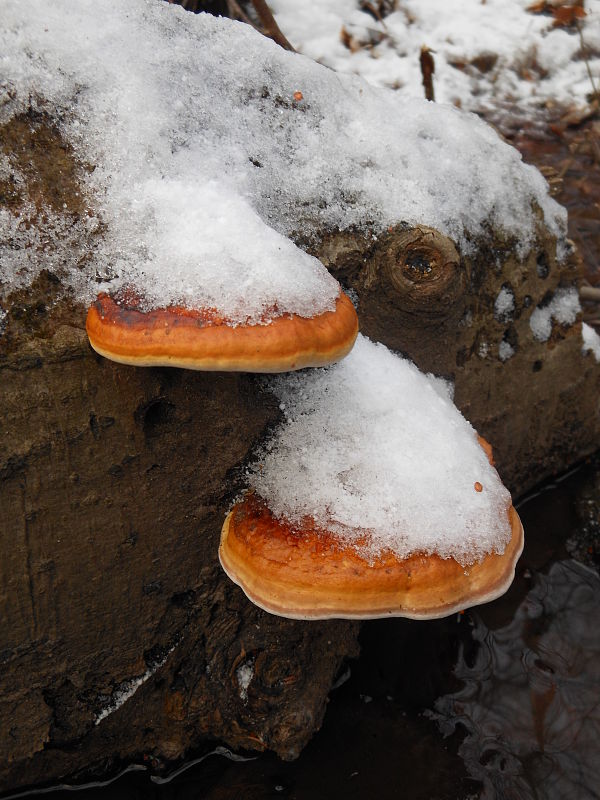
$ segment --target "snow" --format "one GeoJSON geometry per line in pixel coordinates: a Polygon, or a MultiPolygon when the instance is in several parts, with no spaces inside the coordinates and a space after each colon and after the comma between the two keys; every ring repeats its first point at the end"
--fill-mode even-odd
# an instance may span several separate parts
{"type": "Polygon", "coordinates": [[[498,353],[499,359],[503,362],[505,362],[515,355],[515,351],[513,347],[507,340],[502,340],[499,345],[498,349],[498,353]]]}
{"type": "Polygon", "coordinates": [[[537,307],[532,313],[530,319],[530,327],[536,341],[545,342],[550,338],[553,322],[566,326],[572,325],[576,321],[577,315],[581,310],[578,292],[576,288],[561,288],[556,291],[549,303],[537,307]]]}
{"type": "Polygon", "coordinates": [[[511,536],[506,512],[511,499],[478,442],[476,433],[450,401],[450,388],[444,381],[421,373],[412,363],[360,335],[353,350],[346,359],[329,368],[283,376],[268,383],[284,407],[285,421],[257,455],[257,462],[248,475],[249,486],[263,498],[275,516],[299,525],[305,516],[357,548],[368,558],[388,549],[403,558],[414,552],[436,553],[470,564],[491,552],[502,552],[511,536]],[[473,488],[477,481],[484,487],[480,493],[473,488]],[[366,533],[367,543],[357,543],[366,533]]]}
{"type": "MultiPolygon", "coordinates": [[[[374,235],[399,222],[429,225],[453,238],[464,252],[472,252],[490,224],[514,239],[521,253],[533,246],[536,230],[535,205],[563,246],[567,213],[550,198],[544,178],[480,120],[455,109],[375,88],[355,76],[338,75],[300,55],[288,53],[243,24],[189,12],[159,0],[105,0],[3,1],[0,31],[0,124],[29,109],[50,113],[81,162],[95,167],[82,178],[89,208],[79,221],[48,213],[53,268],[85,303],[99,291],[129,285],[139,290],[148,306],[174,304],[214,307],[232,322],[266,321],[274,311],[314,315],[332,307],[337,288],[320,265],[287,240],[313,241],[319,230],[359,230],[374,235]],[[79,235],[93,257],[85,260],[75,244],[79,235]]],[[[0,216],[3,294],[31,281],[44,264],[36,224],[28,231],[29,208],[16,217],[5,209],[0,216]]]]}
{"type": "MultiPolygon", "coordinates": [[[[577,28],[553,27],[553,16],[528,12],[533,0],[426,0],[398,0],[394,11],[381,22],[360,8],[359,0],[309,0],[299,3],[294,0],[272,0],[271,5],[278,23],[287,37],[299,51],[340,72],[357,73],[375,85],[395,88],[402,96],[423,97],[419,59],[422,44],[434,51],[435,67],[434,81],[436,100],[454,104],[468,110],[486,113],[507,109],[510,115],[535,116],[556,105],[585,107],[592,87],[581,51],[581,42],[577,28]],[[352,39],[350,48],[343,44],[341,34],[342,27],[352,39]]],[[[600,0],[585,0],[587,17],[579,21],[592,73],[600,85],[600,0]]]]}
{"type": "Polygon", "coordinates": [[[140,274],[144,276],[145,305],[150,308],[163,305],[165,296],[178,305],[217,308],[231,320],[258,323],[263,314],[269,315],[276,306],[278,313],[292,312],[308,318],[316,312],[334,309],[340,286],[317,259],[303,252],[288,239],[265,224],[247,201],[233,190],[213,179],[203,184],[177,180],[151,179],[146,182],[132,206],[126,230],[118,229],[123,239],[119,246],[121,257],[115,264],[118,273],[127,274],[129,254],[136,249],[136,238],[144,236],[144,251],[138,263],[140,274]],[[197,283],[198,264],[201,268],[202,284],[197,283]],[[211,232],[208,236],[197,236],[204,229],[211,232]],[[150,218],[155,223],[146,230],[150,218]]]}
{"type": "Polygon", "coordinates": [[[502,322],[507,322],[512,319],[515,309],[515,303],[514,294],[511,288],[507,286],[503,286],[496,298],[494,305],[494,316],[497,321],[502,322]]]}
{"type": "Polygon", "coordinates": [[[245,703],[248,698],[248,689],[254,675],[254,668],[253,663],[245,663],[236,669],[236,676],[239,688],[239,696],[245,703]]]}
{"type": "Polygon", "coordinates": [[[585,353],[592,351],[596,361],[600,363],[600,336],[595,329],[586,323],[582,323],[582,334],[583,344],[582,351],[585,353]]]}
{"type": "Polygon", "coordinates": [[[93,724],[98,725],[107,717],[127,702],[148,679],[160,669],[165,664],[168,657],[175,648],[173,645],[165,655],[149,667],[141,676],[122,682],[115,688],[109,701],[102,711],[97,716],[93,724]]]}
{"type": "Polygon", "coordinates": [[[113,713],[131,698],[145,681],[153,674],[153,670],[148,669],[143,675],[138,678],[123,682],[113,693],[109,703],[96,717],[94,724],[99,725],[101,721],[113,713]]]}

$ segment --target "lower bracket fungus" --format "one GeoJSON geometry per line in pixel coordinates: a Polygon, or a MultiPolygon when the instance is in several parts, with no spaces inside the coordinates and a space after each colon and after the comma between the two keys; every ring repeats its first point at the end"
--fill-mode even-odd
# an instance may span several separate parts
{"type": "Polygon", "coordinates": [[[327,370],[280,378],[273,388],[288,419],[261,451],[260,462],[249,473],[250,490],[228,515],[222,529],[219,557],[225,571],[256,605],[271,613],[298,619],[404,617],[419,619],[443,617],[470,606],[490,601],[508,590],[523,546],[523,528],[494,467],[490,445],[480,438],[452,404],[446,383],[420,373],[414,365],[360,336],[350,357],[327,370]]]}
{"type": "Polygon", "coordinates": [[[487,602],[503,594],[513,581],[515,564],[523,548],[523,529],[516,511],[511,505],[506,513],[513,534],[503,554],[492,553],[471,565],[462,565],[453,558],[443,558],[435,554],[416,553],[406,558],[399,558],[390,550],[370,559],[360,554],[360,546],[346,544],[333,534],[308,525],[297,529],[285,521],[275,519],[264,503],[250,494],[229,513],[223,527],[219,555],[224,570],[254,604],[273,614],[297,619],[406,617],[416,619],[444,617],[468,607],[487,602]]]}

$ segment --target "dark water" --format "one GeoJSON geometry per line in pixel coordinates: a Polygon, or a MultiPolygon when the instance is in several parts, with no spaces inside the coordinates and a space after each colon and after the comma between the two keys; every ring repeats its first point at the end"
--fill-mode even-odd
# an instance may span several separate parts
{"type": "MultiPolygon", "coordinates": [[[[500,600],[442,621],[380,620],[365,624],[361,635],[362,656],[340,675],[338,687],[332,691],[324,726],[296,762],[286,763],[269,754],[241,761],[221,747],[205,754],[202,760],[159,784],[142,765],[110,784],[76,793],[81,800],[145,798],[151,800],[224,800],[280,797],[306,800],[368,798],[422,800],[463,800],[479,798],[505,800],[586,800],[600,797],[600,581],[597,570],[600,559],[600,515],[593,468],[588,465],[522,503],[519,508],[526,531],[526,545],[512,589],[500,600]],[[576,553],[587,565],[571,559],[568,552],[576,553]]],[[[74,792],[63,789],[48,795],[53,800],[74,799],[74,792]]]]}

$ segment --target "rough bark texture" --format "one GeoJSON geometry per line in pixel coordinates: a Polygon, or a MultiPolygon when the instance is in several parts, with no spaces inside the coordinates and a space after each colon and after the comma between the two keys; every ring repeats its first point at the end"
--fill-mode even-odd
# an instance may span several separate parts
{"type": "MultiPolygon", "coordinates": [[[[272,617],[251,606],[220,570],[217,559],[218,536],[226,507],[240,487],[239,468],[254,443],[279,414],[273,399],[259,390],[257,379],[246,375],[204,374],[165,369],[127,369],[92,354],[83,327],[83,309],[72,309],[73,325],[48,323],[47,336],[26,335],[2,360],[3,457],[0,475],[3,519],[0,600],[3,623],[0,653],[0,756],[8,786],[65,774],[107,758],[127,758],[148,751],[173,759],[203,737],[219,737],[237,747],[270,748],[293,758],[320,724],[330,684],[343,656],[356,650],[354,624],[327,623],[310,626],[272,617]],[[124,706],[97,725],[93,724],[130,681],[163,662],[168,660],[124,706]],[[236,674],[244,663],[255,671],[245,700],[236,674]],[[83,739],[84,746],[75,756],[70,747],[83,739]]],[[[48,298],[48,286],[42,278],[36,288],[48,298]]]]}
{"type": "MultiPolygon", "coordinates": [[[[341,621],[306,623],[279,619],[254,608],[221,572],[217,559],[218,536],[227,506],[240,487],[243,467],[256,443],[281,415],[273,399],[253,376],[123,367],[104,360],[90,350],[84,330],[85,309],[70,302],[56,276],[44,271],[31,288],[11,297],[0,343],[0,506],[3,524],[0,551],[0,789],[110,772],[121,761],[150,756],[160,762],[177,758],[211,738],[237,748],[272,749],[285,758],[295,757],[321,723],[331,683],[344,658],[357,654],[357,624],[341,621]],[[102,717],[141,679],[141,687],[117,709],[102,717]]],[[[554,329],[549,343],[535,342],[529,328],[530,312],[560,285],[571,285],[578,276],[574,258],[560,266],[553,258],[554,241],[540,228],[539,246],[523,264],[516,258],[514,244],[503,242],[492,230],[471,259],[460,258],[452,243],[434,231],[399,227],[378,239],[355,235],[326,234],[316,251],[337,277],[357,293],[362,332],[412,357],[421,368],[455,380],[457,404],[480,432],[494,444],[500,475],[518,493],[599,446],[599,369],[592,356],[582,357],[579,325],[554,329]],[[513,320],[495,320],[492,306],[501,287],[511,286],[517,307],[513,320]],[[498,345],[504,338],[516,352],[507,362],[499,361],[498,345]]],[[[7,207],[18,210],[27,195],[40,211],[31,221],[42,229],[44,203],[68,215],[83,213],[73,192],[75,171],[53,128],[40,119],[31,124],[3,128],[4,147],[28,179],[27,186],[0,186],[7,207]],[[58,159],[35,161],[40,132],[58,147],[58,159]]]]}

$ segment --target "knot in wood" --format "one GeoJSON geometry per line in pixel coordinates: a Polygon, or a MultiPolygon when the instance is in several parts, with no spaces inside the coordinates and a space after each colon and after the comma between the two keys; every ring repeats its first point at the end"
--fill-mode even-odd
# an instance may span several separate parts
{"type": "Polygon", "coordinates": [[[460,258],[455,246],[449,238],[430,228],[420,226],[412,229],[394,232],[391,237],[389,256],[384,267],[387,277],[396,290],[403,295],[407,294],[416,301],[428,300],[443,295],[447,300],[449,294],[453,297],[462,286],[460,278],[460,258]]]}

